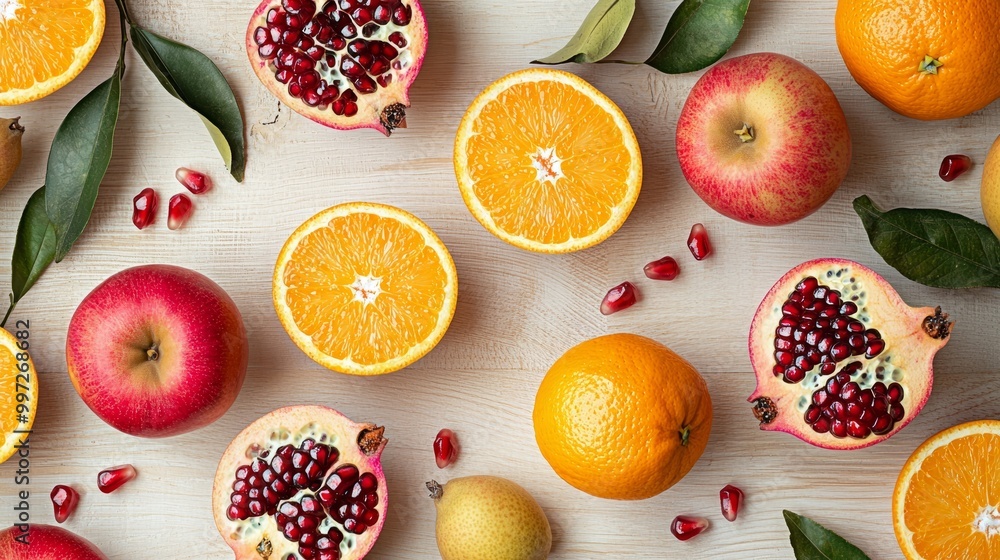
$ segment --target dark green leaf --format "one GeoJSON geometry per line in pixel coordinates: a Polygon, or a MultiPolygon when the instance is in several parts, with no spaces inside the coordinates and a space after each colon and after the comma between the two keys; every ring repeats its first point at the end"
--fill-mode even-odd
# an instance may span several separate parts
{"type": "Polygon", "coordinates": [[[73,107],[60,126],[51,144],[46,173],[46,192],[45,201],[47,214],[55,229],[57,238],[55,261],[61,261],[82,233],[88,222],[98,193],[98,189],[110,162],[114,134],[119,112],[121,89],[121,65],[114,75],[92,91],[73,107]]]}
{"type": "Polygon", "coordinates": [[[807,517],[801,516],[784,509],[783,514],[787,526],[790,532],[790,539],[796,560],[871,560],[866,554],[843,538],[807,517]]]}
{"type": "Polygon", "coordinates": [[[674,13],[658,45],[646,63],[656,69],[669,74],[687,73],[703,69],[721,59],[736,41],[744,22],[750,0],[683,0],[674,13]]]}
{"type": "Polygon", "coordinates": [[[56,245],[56,236],[54,228],[48,218],[45,205],[45,187],[43,186],[30,197],[23,211],[18,227],[12,259],[12,303],[16,303],[28,292],[55,257],[56,245]]]}
{"type": "Polygon", "coordinates": [[[207,56],[188,46],[163,37],[133,24],[130,29],[133,46],[164,88],[173,96],[187,105],[201,116],[233,177],[242,183],[245,167],[244,123],[234,93],[220,70],[207,56]]]}
{"type": "Polygon", "coordinates": [[[948,288],[1000,287],[1000,241],[987,226],[962,215],[935,209],[899,209],[883,212],[865,195],[854,200],[854,209],[861,218],[873,248],[893,267],[908,278],[922,284],[934,287],[948,288]]]}
{"type": "Polygon", "coordinates": [[[632,19],[635,9],[635,0],[600,0],[586,18],[580,28],[565,47],[548,57],[533,61],[537,64],[560,64],[568,62],[586,63],[599,61],[608,56],[621,42],[632,19]]]}

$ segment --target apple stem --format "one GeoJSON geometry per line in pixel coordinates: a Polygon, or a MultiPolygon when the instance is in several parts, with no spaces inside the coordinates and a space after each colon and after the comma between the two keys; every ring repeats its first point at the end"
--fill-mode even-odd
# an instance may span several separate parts
{"type": "Polygon", "coordinates": [[[734,134],[744,143],[748,143],[753,141],[755,137],[754,130],[752,126],[744,122],[742,129],[734,130],[734,134]]]}
{"type": "Polygon", "coordinates": [[[147,349],[147,357],[148,361],[158,361],[159,355],[158,347],[155,345],[147,349]]]}

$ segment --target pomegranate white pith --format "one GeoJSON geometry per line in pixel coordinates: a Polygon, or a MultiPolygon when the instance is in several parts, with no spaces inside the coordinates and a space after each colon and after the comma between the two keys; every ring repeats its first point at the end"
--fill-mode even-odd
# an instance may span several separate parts
{"type": "Polygon", "coordinates": [[[383,429],[371,424],[355,424],[335,410],[320,406],[294,406],[276,410],[255,421],[235,438],[220,461],[213,489],[213,513],[219,532],[236,554],[237,560],[357,560],[364,558],[374,544],[385,522],[389,497],[379,457],[387,441],[382,435],[383,429]],[[293,447],[296,455],[310,455],[301,462],[289,456],[286,468],[277,467],[282,448],[293,447]],[[323,466],[316,471],[309,451],[320,446],[332,451],[324,454],[323,466]],[[278,500],[267,501],[266,497],[281,483],[283,473],[291,473],[278,500]],[[369,525],[360,526],[357,521],[370,509],[376,513],[368,513],[369,525]],[[248,501],[246,488],[257,487],[263,488],[248,501]],[[353,468],[354,478],[343,482],[340,475],[353,468]],[[264,485],[249,481],[251,477],[263,479],[264,485]],[[337,512],[341,507],[349,519],[345,520],[337,512]],[[244,510],[242,515],[234,515],[234,508],[244,510]],[[297,536],[299,540],[293,541],[287,535],[297,536]]]}
{"type": "Polygon", "coordinates": [[[894,435],[919,413],[932,391],[934,355],[947,343],[952,325],[939,308],[910,308],[886,281],[873,271],[852,261],[837,259],[820,259],[799,265],[780,279],[763,300],[753,320],[749,340],[750,355],[757,379],[757,388],[750,398],[762,430],[784,431],[817,446],[838,449],[855,449],[873,445],[894,435]],[[796,306],[786,307],[792,294],[801,291],[800,286],[811,277],[829,292],[836,291],[841,304],[838,312],[820,318],[859,323],[857,331],[833,327],[810,316],[794,317],[796,306]],[[865,342],[843,354],[830,350],[829,340],[807,360],[796,358],[793,364],[803,364],[810,369],[781,366],[775,340],[789,333],[778,331],[797,320],[809,322],[805,329],[793,325],[791,339],[797,355],[801,344],[811,351],[818,347],[816,340],[831,339],[839,345],[857,333],[865,342]],[[830,429],[836,418],[838,429],[830,429]],[[889,423],[882,416],[891,416],[889,423]]]}
{"type": "Polygon", "coordinates": [[[373,128],[388,136],[394,128],[405,128],[405,110],[410,104],[408,90],[421,68],[426,51],[428,36],[423,10],[418,0],[264,0],[255,11],[247,29],[246,46],[252,67],[264,85],[287,106],[316,122],[339,129],[373,128]]]}

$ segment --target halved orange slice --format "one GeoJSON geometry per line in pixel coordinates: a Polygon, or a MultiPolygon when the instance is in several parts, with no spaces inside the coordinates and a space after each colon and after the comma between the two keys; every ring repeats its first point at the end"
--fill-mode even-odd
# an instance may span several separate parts
{"type": "Polygon", "coordinates": [[[489,86],[472,102],[459,127],[455,145],[454,164],[460,190],[470,211],[487,230],[508,243],[534,252],[563,253],[584,249],[602,242],[621,227],[636,202],[641,187],[642,169],[639,147],[627,118],[614,103],[586,81],[570,73],[549,69],[530,69],[512,73],[489,86]]]}
{"type": "Polygon", "coordinates": [[[19,442],[27,439],[33,423],[37,407],[38,389],[38,382],[33,363],[28,353],[29,347],[27,330],[15,330],[14,334],[0,328],[0,395],[4,395],[0,402],[0,462],[6,461],[17,451],[19,442]]]}
{"type": "Polygon", "coordinates": [[[1000,559],[1000,475],[996,472],[1000,466],[1000,420],[984,420],[959,425],[943,431],[923,443],[908,459],[897,481],[893,496],[893,520],[896,537],[905,556],[910,560],[993,560],[1000,559]]]}
{"type": "Polygon", "coordinates": [[[88,64],[99,46],[105,27],[105,11],[104,0],[0,0],[0,105],[13,105],[29,102],[49,95],[72,81],[88,64]]]}
{"type": "Polygon", "coordinates": [[[273,280],[273,300],[280,321],[294,342],[315,361],[334,371],[358,375],[378,375],[402,369],[422,357],[440,341],[450,324],[457,302],[457,274],[454,263],[446,247],[430,228],[413,215],[394,207],[361,202],[340,205],[324,210],[301,225],[286,242],[278,257],[273,280]]]}

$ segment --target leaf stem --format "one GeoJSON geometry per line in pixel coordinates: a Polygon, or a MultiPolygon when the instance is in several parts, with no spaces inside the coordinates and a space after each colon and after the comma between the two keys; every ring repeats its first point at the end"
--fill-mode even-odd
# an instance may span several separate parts
{"type": "Polygon", "coordinates": [[[617,64],[636,65],[640,65],[645,64],[645,62],[639,61],[630,61],[614,59],[615,60],[603,60],[595,61],[595,63],[606,64],[617,64]]]}
{"type": "Polygon", "coordinates": [[[16,303],[13,298],[13,294],[11,292],[10,297],[11,302],[3,318],[0,322],[0,328],[5,327],[7,321],[16,305],[16,303]]]}
{"type": "Polygon", "coordinates": [[[131,23],[131,19],[125,4],[125,0],[115,0],[119,8],[121,35],[120,53],[116,69],[120,79],[124,77],[125,67],[125,52],[128,39],[126,22],[131,23]]]}
{"type": "Polygon", "coordinates": [[[133,21],[127,7],[126,0],[114,0],[124,21],[126,21],[131,25],[133,21]]]}

